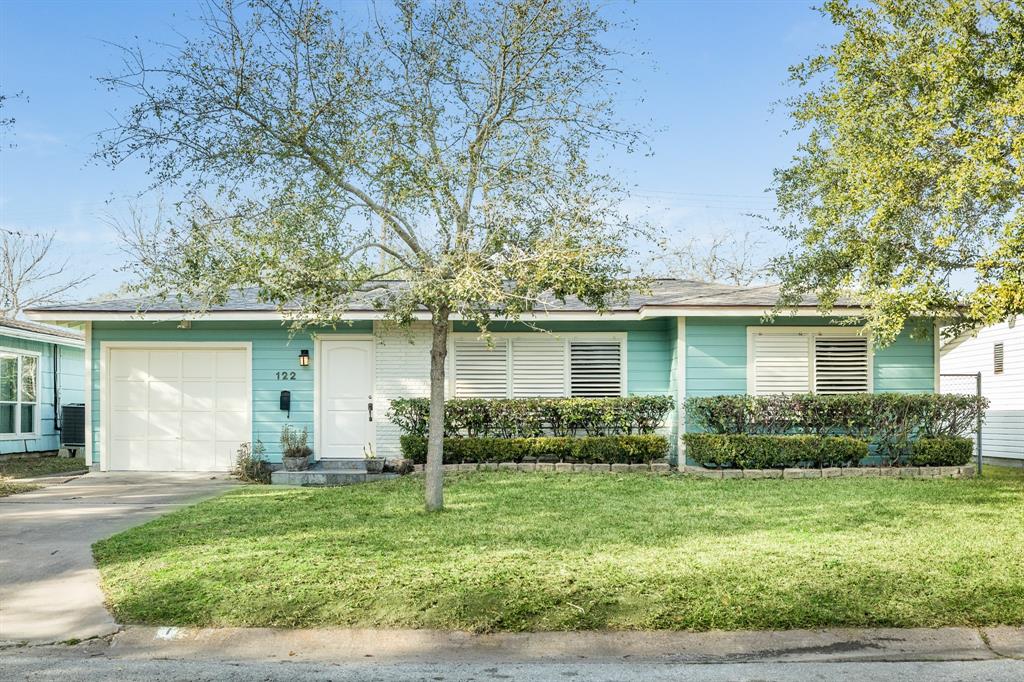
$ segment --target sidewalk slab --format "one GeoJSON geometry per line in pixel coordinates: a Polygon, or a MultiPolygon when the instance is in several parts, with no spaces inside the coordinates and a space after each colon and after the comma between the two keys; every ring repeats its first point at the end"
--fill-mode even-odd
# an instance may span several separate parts
{"type": "Polygon", "coordinates": [[[507,662],[659,660],[668,663],[733,663],[747,661],[796,662],[891,661],[951,661],[988,660],[999,658],[986,644],[979,631],[971,628],[911,629],[842,629],[753,632],[642,632],[620,631],[517,633],[480,634],[424,630],[320,629],[291,630],[232,628],[205,629],[132,626],[114,636],[109,654],[118,658],[142,660],[156,658],[200,660],[330,662],[429,663],[439,661],[468,662],[491,661],[507,662]]]}
{"type": "Polygon", "coordinates": [[[1024,659],[1024,628],[1005,626],[983,628],[983,631],[992,650],[999,655],[1010,658],[1024,659]]]}

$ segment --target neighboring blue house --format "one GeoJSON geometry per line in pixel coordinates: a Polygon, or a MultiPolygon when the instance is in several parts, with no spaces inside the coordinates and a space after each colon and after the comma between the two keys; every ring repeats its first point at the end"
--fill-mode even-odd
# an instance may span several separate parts
{"type": "MultiPolygon", "coordinates": [[[[278,438],[284,424],[307,428],[317,459],[361,458],[371,448],[380,456],[399,456],[399,430],[385,418],[391,398],[429,395],[429,335],[426,312],[411,330],[386,330],[369,291],[336,328],[311,329],[292,335],[275,307],[258,302],[252,291],[242,291],[226,304],[195,318],[175,303],[131,299],[38,308],[28,313],[33,319],[86,323],[87,411],[92,430],[87,457],[103,470],[227,470],[241,441],[262,440],[272,461],[280,460],[278,438]]],[[[777,287],[740,287],[675,280],[658,280],[649,294],[637,295],[601,314],[575,301],[552,305],[530,317],[530,323],[553,333],[536,332],[520,322],[493,324],[494,346],[488,347],[469,323],[453,322],[449,348],[448,395],[498,397],[668,394],[680,402],[685,396],[737,393],[889,391],[934,392],[938,375],[934,338],[913,338],[905,331],[894,344],[877,351],[856,327],[831,324],[859,310],[840,306],[830,318],[820,316],[812,300],[764,325],[763,318],[778,298],[777,287]]],[[[664,428],[676,445],[681,409],[664,428]]]]}
{"type": "Polygon", "coordinates": [[[61,405],[84,403],[84,336],[72,330],[17,320],[0,319],[0,455],[55,451],[60,447],[61,405]]]}

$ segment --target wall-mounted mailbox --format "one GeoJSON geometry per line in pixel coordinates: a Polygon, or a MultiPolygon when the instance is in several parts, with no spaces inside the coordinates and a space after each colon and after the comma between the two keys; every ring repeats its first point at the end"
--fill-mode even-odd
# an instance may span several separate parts
{"type": "Polygon", "coordinates": [[[279,410],[287,412],[290,418],[291,398],[290,391],[286,390],[282,390],[280,393],[279,404],[279,410]]]}

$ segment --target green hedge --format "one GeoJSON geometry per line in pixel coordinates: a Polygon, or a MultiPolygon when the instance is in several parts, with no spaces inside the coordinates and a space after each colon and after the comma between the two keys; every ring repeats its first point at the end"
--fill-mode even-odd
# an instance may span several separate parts
{"type": "Polygon", "coordinates": [[[979,417],[988,406],[988,400],[974,396],[938,394],[863,393],[838,395],[798,394],[763,396],[738,395],[689,398],[685,403],[687,423],[705,432],[721,434],[849,436],[871,441],[877,453],[891,461],[907,456],[912,442],[918,438],[959,437],[974,430],[979,417]]]}
{"type": "Polygon", "coordinates": [[[956,437],[940,437],[936,438],[920,438],[911,445],[910,464],[917,466],[962,466],[969,462],[973,453],[973,442],[970,438],[956,437]]]}
{"type": "MultiPolygon", "coordinates": [[[[669,440],[659,434],[571,437],[502,438],[488,437],[464,437],[448,438],[444,439],[443,460],[445,464],[468,462],[519,462],[526,459],[547,458],[595,463],[645,463],[667,457],[669,450],[669,440]]],[[[426,463],[426,437],[414,434],[406,434],[400,438],[402,455],[418,464],[426,463]]]]}
{"type": "Polygon", "coordinates": [[[718,434],[704,433],[689,433],[684,435],[687,456],[705,467],[751,469],[790,468],[801,466],[819,467],[856,466],[868,453],[868,442],[848,436],[718,434]]]}
{"type": "MultiPolygon", "coordinates": [[[[554,436],[651,434],[661,425],[674,406],[674,398],[670,396],[631,396],[610,398],[531,398],[509,399],[452,399],[445,402],[445,436],[450,437],[462,436],[471,437],[530,438],[548,435],[554,436]]],[[[407,434],[422,436],[427,434],[429,398],[399,398],[392,401],[387,417],[407,434]]]]}

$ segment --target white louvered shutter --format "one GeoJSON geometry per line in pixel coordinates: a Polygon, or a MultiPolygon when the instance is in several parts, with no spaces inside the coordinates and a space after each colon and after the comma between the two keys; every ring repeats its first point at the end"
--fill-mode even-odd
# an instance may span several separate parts
{"type": "Polygon", "coordinates": [[[765,333],[753,335],[754,350],[753,361],[754,386],[752,392],[756,395],[767,395],[785,393],[806,393],[811,391],[809,339],[807,335],[796,333],[765,333]]]}
{"type": "Polygon", "coordinates": [[[517,337],[511,340],[512,366],[512,397],[559,397],[565,395],[565,340],[539,333],[536,337],[517,337]]]}
{"type": "Polygon", "coordinates": [[[869,375],[868,340],[863,337],[839,337],[823,335],[815,338],[815,393],[829,394],[867,392],[869,387],[869,375]]]}
{"type": "Polygon", "coordinates": [[[508,396],[508,355],[506,339],[493,338],[493,347],[489,348],[484,341],[477,339],[457,339],[454,343],[455,397],[494,398],[504,398],[508,396]]]}
{"type": "Polygon", "coordinates": [[[570,371],[571,395],[575,397],[606,397],[622,395],[622,371],[621,344],[616,341],[611,342],[591,341],[570,341],[570,371]]]}

